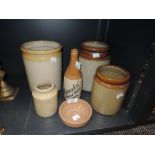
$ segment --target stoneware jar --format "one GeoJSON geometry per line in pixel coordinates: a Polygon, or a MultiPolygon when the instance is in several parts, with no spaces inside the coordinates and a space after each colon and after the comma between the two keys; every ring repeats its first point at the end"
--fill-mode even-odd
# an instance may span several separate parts
{"type": "Polygon", "coordinates": [[[103,66],[99,66],[96,72],[95,79],[94,77],[93,87],[91,95],[91,104],[94,110],[99,113],[106,115],[113,115],[117,113],[120,109],[122,105],[123,100],[126,94],[129,84],[130,75],[129,72],[121,68],[116,66],[108,65],[107,66],[101,65],[103,66]]]}
{"type": "Polygon", "coordinates": [[[88,42],[84,42],[81,46],[80,54],[79,59],[82,65],[81,64],[81,69],[83,77],[83,90],[90,92],[91,92],[92,88],[93,81],[96,70],[98,66],[102,65],[106,65],[110,63],[109,48],[109,47],[106,43],[94,41],[86,41],[88,42]]]}
{"type": "Polygon", "coordinates": [[[32,95],[34,100],[35,108],[37,114],[42,117],[49,117],[55,114],[57,110],[58,98],[57,88],[55,86],[52,82],[43,82],[45,83],[41,83],[35,84],[34,88],[32,92],[32,95]]]}
{"type": "Polygon", "coordinates": [[[25,43],[21,46],[22,54],[25,67],[27,76],[31,90],[33,90],[34,86],[35,83],[47,81],[53,81],[59,91],[61,87],[61,79],[62,65],[62,61],[61,46],[59,43],[52,41],[31,41],[25,43]]]}
{"type": "Polygon", "coordinates": [[[76,98],[80,98],[82,87],[82,75],[80,69],[80,63],[78,61],[78,50],[76,49],[72,49],[71,51],[71,55],[70,62],[65,72],[64,79],[64,96],[66,100],[76,98]]]}

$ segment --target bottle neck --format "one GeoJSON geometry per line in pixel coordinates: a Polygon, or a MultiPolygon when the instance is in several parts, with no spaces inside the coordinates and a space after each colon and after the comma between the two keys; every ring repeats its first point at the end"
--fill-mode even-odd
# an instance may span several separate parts
{"type": "Polygon", "coordinates": [[[71,52],[70,64],[73,64],[74,63],[75,65],[76,61],[78,61],[78,50],[76,49],[72,49],[71,52]]]}

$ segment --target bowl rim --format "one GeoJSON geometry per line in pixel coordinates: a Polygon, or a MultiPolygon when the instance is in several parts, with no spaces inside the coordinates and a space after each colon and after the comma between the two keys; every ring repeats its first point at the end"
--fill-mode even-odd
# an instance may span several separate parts
{"type": "MultiPolygon", "coordinates": [[[[85,104],[86,104],[90,111],[89,116],[87,117],[88,118],[81,122],[74,122],[74,123],[67,120],[67,121],[66,120],[64,116],[62,115],[61,110],[65,104],[71,104],[66,102],[68,101],[67,100],[62,102],[59,108],[59,115],[63,122],[66,124],[66,122],[68,123],[67,124],[75,125],[73,124],[78,125],[83,124],[89,121],[92,115],[93,111],[91,105],[86,101],[81,99],[77,99],[79,102],[79,100],[83,102],[85,104]]],[[[72,104],[78,104],[78,102],[75,103],[70,103],[72,104]]]]}

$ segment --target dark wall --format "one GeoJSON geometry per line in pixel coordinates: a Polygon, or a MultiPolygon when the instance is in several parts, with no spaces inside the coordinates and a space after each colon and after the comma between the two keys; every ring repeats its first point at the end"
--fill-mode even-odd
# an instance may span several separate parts
{"type": "Polygon", "coordinates": [[[81,43],[87,40],[99,40],[103,41],[106,40],[110,44],[111,50],[111,56],[112,64],[118,65],[126,68],[131,74],[131,82],[127,96],[124,103],[126,105],[131,97],[133,90],[137,81],[145,59],[148,53],[148,48],[150,44],[155,37],[155,20],[0,20],[0,61],[2,61],[4,67],[8,74],[15,74],[13,75],[25,74],[24,66],[21,54],[20,48],[21,44],[27,41],[34,40],[53,40],[58,42],[62,44],[63,48],[63,69],[65,70],[68,64],[69,60],[70,48],[80,48],[81,43]]]}
{"type": "Polygon", "coordinates": [[[102,38],[103,28],[102,29],[98,28],[101,27],[104,23],[104,21],[98,20],[0,20],[0,61],[2,61],[4,67],[8,74],[12,74],[16,75],[21,74],[25,74],[24,65],[22,60],[20,48],[21,44],[27,41],[36,40],[53,40],[59,42],[63,47],[63,65],[64,69],[65,69],[68,63],[70,50],[72,48],[79,48],[81,43],[87,40],[93,40],[100,39],[102,38]]]}
{"type": "MultiPolygon", "coordinates": [[[[151,42],[154,41],[155,35],[155,20],[110,20],[108,35],[107,40],[111,47],[111,55],[112,63],[126,68],[131,74],[131,81],[127,96],[124,103],[127,104],[137,81],[139,77],[140,72],[142,68],[142,66],[147,56],[149,47],[151,42]]],[[[150,79],[153,80],[155,79],[150,79]]]]}

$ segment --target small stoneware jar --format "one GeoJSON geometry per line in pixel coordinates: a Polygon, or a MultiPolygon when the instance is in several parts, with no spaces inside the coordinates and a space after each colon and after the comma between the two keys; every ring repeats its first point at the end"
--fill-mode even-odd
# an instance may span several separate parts
{"type": "Polygon", "coordinates": [[[45,82],[43,83],[39,83],[34,86],[34,90],[32,91],[32,95],[34,100],[35,108],[37,114],[42,117],[49,117],[55,114],[57,110],[58,98],[58,94],[56,86],[51,82],[45,82]]]}
{"type": "Polygon", "coordinates": [[[34,87],[34,84],[39,82],[50,81],[54,82],[54,83],[59,91],[61,87],[61,83],[62,63],[62,57],[61,48],[62,48],[60,44],[56,42],[52,41],[41,40],[39,41],[30,41],[25,43],[21,45],[22,55],[23,59],[27,76],[28,80],[31,90],[32,91],[34,87]]]}
{"type": "Polygon", "coordinates": [[[113,115],[117,113],[120,109],[122,105],[123,100],[126,94],[129,84],[130,75],[129,72],[119,67],[110,65],[105,66],[101,65],[103,66],[99,66],[96,72],[95,79],[94,77],[93,87],[91,95],[91,104],[94,110],[99,113],[106,115],[113,115]]]}
{"type": "Polygon", "coordinates": [[[106,65],[110,63],[109,48],[109,47],[106,43],[102,42],[92,41],[85,41],[81,46],[80,54],[79,57],[79,61],[80,61],[82,65],[81,66],[81,70],[83,77],[83,90],[90,92],[91,92],[92,88],[93,81],[96,70],[100,65],[106,65]]]}

